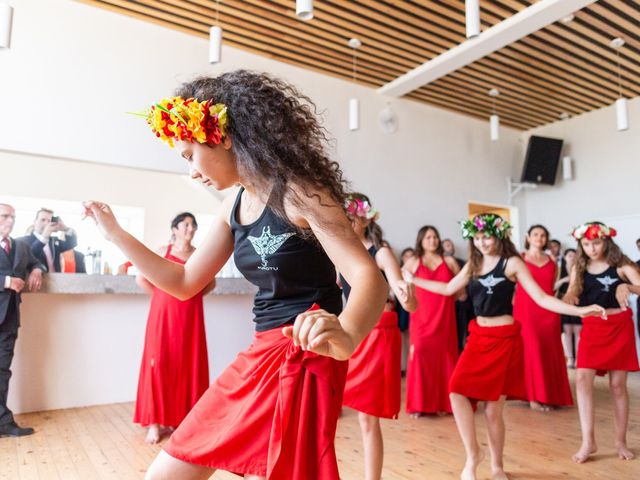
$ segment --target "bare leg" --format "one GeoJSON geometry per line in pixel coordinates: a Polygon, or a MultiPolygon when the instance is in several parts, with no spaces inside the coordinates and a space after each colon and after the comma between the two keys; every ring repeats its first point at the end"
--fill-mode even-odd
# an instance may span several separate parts
{"type": "Polygon", "coordinates": [[[550,407],[549,406],[536,401],[530,401],[530,408],[533,410],[537,411],[546,412],[550,411],[550,407]]]}
{"type": "Polygon", "coordinates": [[[382,472],[383,458],[384,454],[383,441],[379,418],[374,416],[359,412],[358,417],[362,434],[365,462],[365,480],[380,480],[382,472]]]}
{"type": "Polygon", "coordinates": [[[465,466],[460,476],[461,480],[476,480],[476,470],[483,458],[483,454],[479,447],[476,436],[474,412],[470,401],[468,398],[456,393],[451,393],[450,396],[452,408],[457,427],[464,445],[466,453],[466,461],[465,466]]]}
{"type": "Polygon", "coordinates": [[[576,391],[581,430],[582,434],[582,444],[579,450],[572,458],[576,463],[583,463],[589,458],[590,454],[595,453],[597,450],[594,433],[594,422],[593,387],[594,378],[596,373],[595,369],[578,368],[576,375],[576,391]]]}
{"type": "Polygon", "coordinates": [[[505,439],[505,426],[503,416],[503,411],[506,397],[502,395],[498,401],[487,402],[485,413],[487,424],[489,445],[491,454],[491,471],[493,480],[507,480],[507,476],[504,471],[503,460],[503,455],[505,439]]]}
{"type": "Polygon", "coordinates": [[[212,476],[215,471],[215,469],[192,464],[172,457],[162,450],[151,464],[145,476],[145,480],[205,480],[212,476]]]}
{"type": "Polygon", "coordinates": [[[580,336],[582,328],[582,325],[573,325],[573,332],[575,340],[575,345],[576,359],[579,346],[580,336]]]}
{"type": "Polygon", "coordinates": [[[160,426],[157,424],[152,424],[148,426],[148,429],[147,434],[145,438],[145,443],[150,444],[155,444],[159,442],[160,438],[160,426]]]}
{"type": "Polygon", "coordinates": [[[573,325],[565,324],[563,326],[562,343],[565,356],[567,360],[567,367],[572,368],[575,366],[572,337],[573,335],[573,325]]]}
{"type": "Polygon", "coordinates": [[[614,411],[614,419],[615,445],[620,459],[629,460],[633,458],[634,454],[627,448],[626,439],[626,434],[628,425],[629,405],[629,400],[627,388],[627,371],[610,371],[610,389],[613,395],[614,411]]]}

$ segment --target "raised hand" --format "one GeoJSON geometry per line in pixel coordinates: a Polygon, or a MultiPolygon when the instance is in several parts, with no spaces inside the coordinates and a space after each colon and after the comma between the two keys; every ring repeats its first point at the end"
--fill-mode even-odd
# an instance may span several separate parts
{"type": "Polygon", "coordinates": [[[352,354],[356,347],[350,335],[343,329],[338,317],[321,309],[306,311],[297,316],[293,326],[287,326],[282,329],[284,335],[293,340],[294,344],[305,350],[340,360],[347,360],[352,354]]]}
{"type": "Polygon", "coordinates": [[[100,232],[107,240],[112,241],[115,234],[122,230],[110,207],[105,203],[94,201],[84,201],[83,204],[84,209],[83,216],[85,218],[92,218],[95,222],[100,232]]]}

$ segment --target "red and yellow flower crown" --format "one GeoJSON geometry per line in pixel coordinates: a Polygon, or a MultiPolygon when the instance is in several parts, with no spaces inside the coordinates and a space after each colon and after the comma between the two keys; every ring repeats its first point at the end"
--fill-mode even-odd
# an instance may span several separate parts
{"type": "Polygon", "coordinates": [[[208,101],[200,102],[192,98],[186,99],[179,97],[172,97],[163,99],[150,107],[147,111],[134,114],[144,118],[158,138],[166,142],[170,147],[174,147],[174,140],[214,144],[220,144],[225,137],[228,121],[226,105],[220,103],[214,104],[208,101]]]}
{"type": "Polygon", "coordinates": [[[577,227],[573,230],[572,235],[578,241],[584,238],[591,240],[598,238],[612,238],[617,235],[617,231],[612,227],[610,227],[600,222],[589,222],[577,227]]]}

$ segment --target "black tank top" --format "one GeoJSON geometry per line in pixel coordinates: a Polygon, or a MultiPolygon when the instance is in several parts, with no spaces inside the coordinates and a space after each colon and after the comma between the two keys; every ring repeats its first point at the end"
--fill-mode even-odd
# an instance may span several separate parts
{"type": "Polygon", "coordinates": [[[595,275],[585,271],[584,276],[584,287],[580,297],[580,306],[586,306],[596,304],[604,308],[619,308],[620,306],[615,295],[617,286],[623,282],[618,275],[616,267],[611,266],[602,273],[595,275]]]}
{"type": "MultiPolygon", "coordinates": [[[[351,287],[340,272],[339,276],[342,287],[343,295],[344,293],[345,300],[348,300],[350,293],[351,287]]],[[[371,246],[367,251],[374,260],[378,251],[375,246],[371,246]]],[[[387,280],[385,273],[382,270],[383,277],[387,280]]]]}
{"type": "Polygon", "coordinates": [[[336,282],[336,269],[320,245],[312,239],[306,240],[298,235],[294,226],[279,217],[267,205],[257,220],[247,225],[242,225],[237,222],[238,210],[243,189],[241,187],[231,212],[230,223],[234,239],[234,262],[245,278],[259,289],[255,297],[253,311],[257,331],[266,331],[294,321],[297,315],[307,310],[315,303],[328,312],[338,315],[342,309],[341,294],[336,282]]]}
{"type": "Polygon", "coordinates": [[[513,307],[512,302],[515,289],[515,283],[508,278],[504,272],[508,259],[501,259],[492,271],[484,275],[471,279],[468,289],[476,316],[489,317],[494,317],[502,315],[512,315],[513,307]]]}

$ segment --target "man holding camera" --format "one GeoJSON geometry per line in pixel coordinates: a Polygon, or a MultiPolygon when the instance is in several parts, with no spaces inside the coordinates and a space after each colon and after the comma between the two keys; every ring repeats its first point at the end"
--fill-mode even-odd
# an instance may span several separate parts
{"type": "Polygon", "coordinates": [[[66,251],[73,249],[77,244],[77,238],[75,233],[72,229],[68,228],[60,218],[54,215],[52,210],[46,208],[42,208],[37,212],[34,224],[34,232],[30,235],[23,238],[29,244],[34,255],[41,263],[47,266],[48,272],[52,273],[61,271],[60,254],[66,251]],[[64,232],[64,239],[51,235],[56,232],[64,232]]]}
{"type": "Polygon", "coordinates": [[[0,437],[28,435],[33,433],[33,428],[22,428],[15,423],[11,410],[7,407],[8,389],[11,372],[10,368],[12,361],[20,323],[20,313],[21,293],[26,286],[30,291],[35,291],[40,288],[42,280],[42,273],[45,267],[39,263],[32,253],[29,245],[22,241],[12,239],[10,235],[15,222],[15,211],[12,206],[0,203],[0,437]]]}

